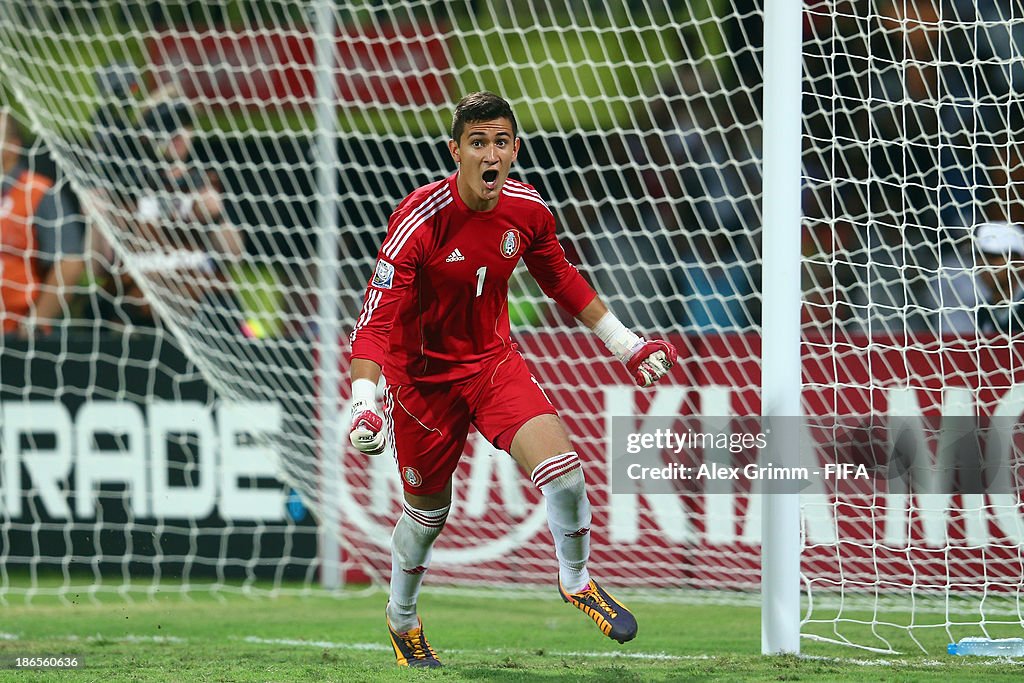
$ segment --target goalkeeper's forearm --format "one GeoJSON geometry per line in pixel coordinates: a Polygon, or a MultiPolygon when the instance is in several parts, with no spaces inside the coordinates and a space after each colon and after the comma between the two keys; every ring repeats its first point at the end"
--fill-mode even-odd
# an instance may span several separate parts
{"type": "Polygon", "coordinates": [[[597,324],[609,310],[598,294],[574,317],[592,331],[597,324]]]}
{"type": "Polygon", "coordinates": [[[381,366],[375,362],[364,358],[355,358],[351,360],[350,369],[350,378],[354,386],[360,380],[370,382],[375,388],[383,372],[381,366]]]}
{"type": "Polygon", "coordinates": [[[623,325],[609,310],[599,296],[595,296],[576,317],[581,322],[593,331],[601,340],[613,355],[623,362],[628,360],[631,352],[641,340],[637,335],[623,325]]]}
{"type": "Polygon", "coordinates": [[[645,340],[626,327],[607,307],[596,295],[593,300],[577,315],[578,319],[585,324],[595,333],[613,355],[624,363],[638,385],[642,387],[647,387],[667,375],[677,358],[677,352],[671,344],[662,340],[645,340]]]}
{"type": "Polygon", "coordinates": [[[352,381],[352,398],[373,398],[377,388],[377,383],[381,376],[381,367],[372,360],[365,358],[352,358],[352,363],[348,370],[349,376],[352,381]]]}
{"type": "Polygon", "coordinates": [[[349,440],[355,448],[366,455],[377,456],[384,452],[385,440],[382,415],[377,407],[376,394],[377,381],[381,375],[381,365],[367,359],[354,358],[350,367],[352,382],[351,424],[349,434],[349,440]]]}

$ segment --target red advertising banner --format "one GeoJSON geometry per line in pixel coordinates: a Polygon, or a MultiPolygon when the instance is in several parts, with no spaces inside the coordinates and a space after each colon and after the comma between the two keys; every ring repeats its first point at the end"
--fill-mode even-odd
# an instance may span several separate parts
{"type": "MultiPolygon", "coordinates": [[[[258,108],[271,105],[276,108],[311,108],[314,104],[317,66],[315,36],[307,30],[270,27],[251,30],[169,31],[147,41],[146,48],[158,84],[176,83],[186,98],[203,100],[213,107],[258,108]]],[[[450,59],[442,32],[427,26],[404,25],[379,27],[345,27],[336,36],[335,94],[339,105],[380,104],[401,106],[448,102],[445,80],[450,72],[450,59]]]]}
{"type": "MultiPolygon", "coordinates": [[[[610,432],[613,418],[634,415],[641,429],[646,416],[669,415],[711,416],[759,414],[760,344],[758,335],[727,335],[703,339],[675,337],[681,360],[669,383],[644,391],[633,386],[627,374],[587,332],[575,334],[530,334],[520,345],[535,374],[567,424],[584,464],[594,514],[592,562],[595,572],[617,586],[756,589],[759,581],[761,523],[759,502],[748,487],[716,493],[612,493],[610,432]]],[[[960,493],[928,497],[905,493],[883,479],[839,492],[814,485],[801,491],[804,524],[802,560],[805,572],[833,587],[863,588],[954,585],[965,590],[986,581],[989,590],[1012,589],[1023,572],[1016,549],[1024,542],[1019,486],[1012,494],[960,493]]],[[[937,340],[853,337],[834,340],[804,340],[804,401],[808,414],[826,416],[918,415],[926,419],[949,415],[1012,415],[1016,422],[1024,411],[1024,376],[1019,378],[1024,342],[985,340],[942,343],[937,340]]],[[[546,583],[557,571],[540,496],[510,458],[474,434],[456,476],[453,512],[435,551],[432,581],[465,583],[546,583]]],[[[400,486],[391,458],[370,459],[350,451],[345,458],[341,510],[347,547],[385,579],[389,571],[388,540],[399,511],[400,486]]],[[[1011,457],[1020,460],[1018,443],[1010,442],[1011,457]]],[[[834,444],[818,444],[825,458],[834,444]]],[[[940,435],[928,441],[934,455],[940,435]]]]}

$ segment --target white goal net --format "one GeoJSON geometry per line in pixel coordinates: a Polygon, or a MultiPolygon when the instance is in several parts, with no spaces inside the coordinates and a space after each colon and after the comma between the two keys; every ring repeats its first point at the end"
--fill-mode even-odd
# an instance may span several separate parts
{"type": "Polygon", "coordinates": [[[831,439],[859,441],[860,457],[882,475],[871,486],[838,499],[817,499],[829,523],[816,525],[805,504],[802,561],[808,604],[803,631],[828,639],[888,651],[908,633],[923,648],[928,636],[1020,635],[1021,546],[1019,417],[1022,411],[1017,379],[1020,364],[1022,224],[1021,180],[1024,120],[1019,93],[1024,80],[1024,5],[1016,0],[1000,3],[918,0],[853,3],[830,1],[806,3],[804,56],[804,232],[805,322],[804,400],[806,413],[840,415],[843,426],[831,439]]]}
{"type": "MultiPolygon", "coordinates": [[[[696,3],[340,2],[115,3],[104,0],[0,2],[0,59],[6,104],[25,129],[22,166],[52,178],[66,195],[45,218],[47,239],[4,250],[0,595],[93,585],[121,591],[271,578],[276,589],[336,572],[351,581],[387,581],[389,533],[399,512],[400,485],[389,458],[367,459],[343,447],[348,339],[390,212],[412,189],[455,171],[445,148],[453,103],[466,93],[487,88],[508,98],[518,116],[524,146],[513,175],[537,187],[555,214],[567,253],[620,316],[639,331],[669,335],[682,359],[671,383],[642,393],[594,339],[545,299],[523,269],[511,283],[513,335],[568,424],[584,462],[595,512],[593,571],[616,587],[752,601],[760,583],[760,502],[749,488],[612,494],[610,437],[613,416],[693,416],[709,430],[716,417],[760,415],[760,321],[778,304],[761,300],[761,213],[762,65],[762,6],[754,0],[696,3]],[[45,278],[77,258],[71,230],[83,233],[81,270],[32,290],[14,277],[45,278]]],[[[869,485],[803,491],[804,635],[889,651],[914,638],[927,649],[940,639],[1020,624],[1022,559],[1014,431],[994,429],[979,449],[1003,447],[1007,490],[971,489],[955,476],[947,489],[924,492],[897,475],[892,454],[911,448],[943,463],[956,417],[1015,423],[1019,412],[1016,296],[1019,280],[1000,280],[996,251],[1024,259],[1021,147],[1024,4],[922,0],[806,0],[803,16],[803,293],[803,411],[819,418],[816,457],[823,462],[844,447],[871,470],[869,485]],[[992,250],[978,249],[983,224],[992,250]]],[[[427,582],[455,586],[548,585],[556,569],[537,492],[504,455],[474,434],[456,478],[455,503],[427,582]]]]}

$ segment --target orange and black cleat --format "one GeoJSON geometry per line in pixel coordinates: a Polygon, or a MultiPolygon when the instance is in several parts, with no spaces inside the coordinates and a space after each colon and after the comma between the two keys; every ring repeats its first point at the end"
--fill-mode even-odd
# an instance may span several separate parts
{"type": "Polygon", "coordinates": [[[404,633],[398,633],[391,627],[390,620],[387,620],[391,641],[395,652],[398,665],[413,668],[437,668],[443,666],[424,636],[421,620],[416,627],[404,633]]]}
{"type": "Polygon", "coordinates": [[[564,601],[573,605],[589,616],[606,636],[620,643],[625,643],[635,638],[638,628],[637,621],[628,608],[599,586],[595,580],[591,579],[580,592],[569,594],[559,582],[559,591],[564,601]]]}

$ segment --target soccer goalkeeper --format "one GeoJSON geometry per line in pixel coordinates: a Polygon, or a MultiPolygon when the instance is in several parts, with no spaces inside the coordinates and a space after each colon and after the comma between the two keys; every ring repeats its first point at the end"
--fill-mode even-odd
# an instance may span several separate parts
{"type": "Polygon", "coordinates": [[[429,565],[432,545],[444,527],[451,500],[451,480],[463,451],[471,422],[493,445],[509,453],[543,494],[559,567],[559,590],[563,599],[589,615],[606,636],[623,643],[637,634],[635,616],[590,576],[587,567],[591,514],[580,461],[569,441],[566,429],[511,340],[507,298],[509,278],[521,258],[546,294],[598,335],[613,355],[623,361],[639,385],[648,386],[667,374],[676,359],[676,350],[664,341],[646,341],[630,331],[611,312],[567,259],[556,238],[554,216],[533,186],[508,177],[521,145],[511,105],[493,93],[479,92],[464,97],[455,108],[448,150],[459,169],[453,175],[415,190],[393,212],[351,339],[352,414],[349,440],[366,455],[380,455],[385,447],[385,413],[404,489],[405,507],[392,535],[392,571],[386,619],[399,666],[438,667],[441,663],[426,639],[417,612],[417,593],[429,565]],[[383,414],[376,402],[376,387],[383,370],[386,377],[383,414]]]}

